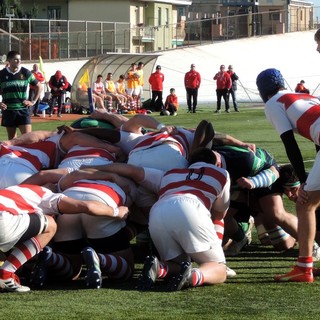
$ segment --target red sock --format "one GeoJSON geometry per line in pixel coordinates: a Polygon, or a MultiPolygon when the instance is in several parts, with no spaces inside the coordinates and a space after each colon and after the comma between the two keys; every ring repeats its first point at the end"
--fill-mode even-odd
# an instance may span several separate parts
{"type": "Polygon", "coordinates": [[[224,233],[224,221],[223,219],[219,220],[215,220],[217,219],[213,220],[213,225],[214,223],[215,230],[217,234],[218,238],[221,242],[221,244],[223,239],[224,233]]]}
{"type": "Polygon", "coordinates": [[[160,262],[159,265],[158,276],[156,277],[161,278],[165,278],[165,277],[168,273],[168,265],[164,262],[160,262]]]}
{"type": "Polygon", "coordinates": [[[313,260],[312,256],[310,257],[306,257],[300,256],[298,257],[297,266],[305,271],[311,271],[313,267],[313,260]]]}
{"type": "Polygon", "coordinates": [[[201,286],[204,282],[204,278],[203,273],[199,270],[201,269],[195,268],[193,268],[191,272],[192,278],[192,286],[201,286]]]}
{"type": "Polygon", "coordinates": [[[1,269],[10,273],[14,273],[25,263],[33,257],[40,252],[41,248],[39,243],[37,239],[34,237],[30,239],[29,239],[18,245],[14,248],[7,258],[4,263],[1,267],[1,269]]]}

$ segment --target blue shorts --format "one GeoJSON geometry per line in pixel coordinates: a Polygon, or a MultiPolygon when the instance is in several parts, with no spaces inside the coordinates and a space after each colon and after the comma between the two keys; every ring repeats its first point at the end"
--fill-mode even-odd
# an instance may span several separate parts
{"type": "Polygon", "coordinates": [[[2,110],[2,119],[1,126],[6,127],[17,127],[21,125],[24,125],[31,124],[31,116],[30,111],[27,107],[23,109],[15,110],[11,110],[5,109],[7,110],[2,110]]]}

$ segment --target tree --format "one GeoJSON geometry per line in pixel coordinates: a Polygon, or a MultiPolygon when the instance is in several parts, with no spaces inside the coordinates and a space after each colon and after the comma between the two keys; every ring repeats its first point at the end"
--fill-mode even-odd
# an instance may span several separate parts
{"type": "MultiPolygon", "coordinates": [[[[24,10],[21,4],[21,0],[0,0],[0,18],[7,18],[10,13],[15,15],[11,18],[28,19],[34,18],[37,16],[38,10],[37,6],[35,5],[28,11],[24,10]]],[[[11,32],[16,33],[21,33],[28,32],[28,21],[14,21],[13,26],[12,24],[11,32]]],[[[3,30],[9,31],[9,26],[7,21],[0,21],[0,28],[5,29],[3,30]]]]}

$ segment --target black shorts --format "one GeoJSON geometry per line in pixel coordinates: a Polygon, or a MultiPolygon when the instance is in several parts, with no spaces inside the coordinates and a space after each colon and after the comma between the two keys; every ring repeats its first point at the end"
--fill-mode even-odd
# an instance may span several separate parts
{"type": "Polygon", "coordinates": [[[2,119],[1,126],[6,127],[17,127],[21,125],[26,125],[31,124],[31,114],[29,109],[28,108],[24,108],[24,109],[15,110],[11,110],[5,109],[7,110],[2,110],[2,119]]]}
{"type": "Polygon", "coordinates": [[[101,253],[109,254],[117,251],[121,251],[130,248],[130,243],[126,229],[126,226],[113,235],[108,237],[95,239],[82,239],[72,240],[68,241],[54,242],[53,246],[54,250],[55,250],[61,253],[68,254],[78,254],[82,251],[84,247],[89,246],[98,252],[101,253]]]}
{"type": "Polygon", "coordinates": [[[93,239],[88,239],[89,245],[97,251],[97,252],[102,253],[112,253],[117,251],[121,251],[129,248],[130,246],[130,241],[129,241],[127,232],[125,227],[113,235],[105,238],[93,239]]]}

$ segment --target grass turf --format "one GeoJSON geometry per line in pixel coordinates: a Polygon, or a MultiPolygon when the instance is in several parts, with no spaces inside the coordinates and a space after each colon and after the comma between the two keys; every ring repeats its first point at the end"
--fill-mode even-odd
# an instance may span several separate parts
{"type": "MultiPolygon", "coordinates": [[[[44,290],[34,290],[26,294],[14,294],[4,293],[0,295],[0,303],[2,318],[23,319],[122,319],[130,317],[132,319],[301,319],[320,319],[319,311],[318,294],[320,282],[316,280],[314,284],[305,284],[293,283],[281,284],[273,282],[274,274],[286,272],[295,262],[297,254],[297,248],[285,253],[274,252],[272,247],[264,247],[258,244],[255,233],[252,244],[243,250],[239,256],[227,259],[228,265],[237,272],[237,277],[232,279],[221,285],[194,288],[186,291],[171,293],[165,292],[165,285],[161,282],[152,292],[140,292],[136,290],[136,279],[142,267],[140,260],[136,265],[136,271],[132,280],[122,283],[114,283],[105,279],[102,288],[98,290],[86,289],[83,279],[66,284],[51,283],[44,290]]],[[[243,106],[240,113],[220,114],[213,114],[213,107],[199,106],[196,114],[187,114],[185,107],[180,108],[178,117],[161,117],[157,114],[152,114],[161,121],[167,124],[182,125],[188,127],[195,127],[200,120],[206,119],[212,122],[216,131],[227,133],[247,142],[253,142],[271,152],[281,164],[288,162],[283,146],[277,134],[266,120],[262,109],[243,106]]],[[[297,138],[308,167],[311,166],[315,153],[313,143],[297,138]]],[[[58,122],[53,122],[49,120],[45,123],[34,124],[33,129],[50,130],[61,124],[70,124],[64,121],[58,122]]],[[[294,212],[293,204],[285,200],[286,207],[289,211],[294,212]]],[[[6,139],[5,130],[0,130],[0,139],[6,139]]]]}

